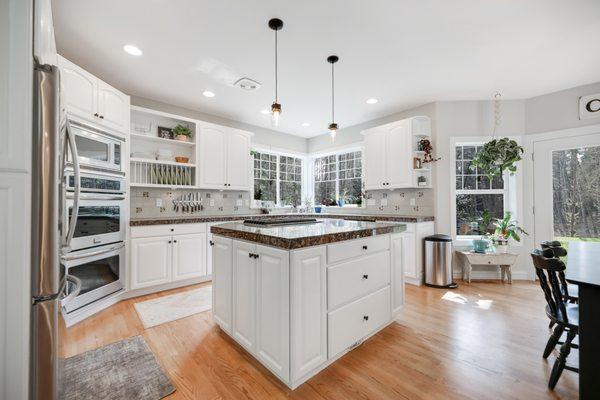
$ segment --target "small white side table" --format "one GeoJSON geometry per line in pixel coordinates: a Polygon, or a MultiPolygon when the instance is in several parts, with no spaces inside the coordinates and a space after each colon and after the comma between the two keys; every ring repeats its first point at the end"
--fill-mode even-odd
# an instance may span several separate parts
{"type": "Polygon", "coordinates": [[[501,279],[503,283],[506,277],[508,283],[512,284],[511,266],[515,263],[518,256],[518,253],[498,253],[494,252],[478,253],[470,251],[457,251],[457,253],[462,254],[467,260],[466,266],[463,270],[462,276],[464,281],[466,275],[466,279],[470,284],[471,280],[472,265],[487,265],[500,266],[501,270],[501,279]]]}

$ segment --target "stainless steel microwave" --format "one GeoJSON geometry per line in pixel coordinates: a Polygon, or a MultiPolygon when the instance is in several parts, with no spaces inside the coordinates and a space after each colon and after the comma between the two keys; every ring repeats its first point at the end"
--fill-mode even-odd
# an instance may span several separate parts
{"type": "Polygon", "coordinates": [[[67,162],[73,165],[73,154],[77,154],[80,168],[88,169],[103,170],[122,173],[124,172],[123,159],[124,143],[125,139],[102,130],[74,121],[70,121],[68,125],[69,134],[73,136],[75,147],[67,156],[67,162]]]}

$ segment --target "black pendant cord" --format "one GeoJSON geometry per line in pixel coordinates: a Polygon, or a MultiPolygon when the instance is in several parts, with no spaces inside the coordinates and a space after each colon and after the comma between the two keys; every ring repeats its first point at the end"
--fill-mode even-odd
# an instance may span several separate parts
{"type": "Polygon", "coordinates": [[[278,103],[278,37],[277,30],[275,30],[275,102],[278,103]]]}
{"type": "Polygon", "coordinates": [[[336,122],[335,121],[335,99],[334,80],[334,63],[331,64],[332,68],[332,123],[336,122]]]}

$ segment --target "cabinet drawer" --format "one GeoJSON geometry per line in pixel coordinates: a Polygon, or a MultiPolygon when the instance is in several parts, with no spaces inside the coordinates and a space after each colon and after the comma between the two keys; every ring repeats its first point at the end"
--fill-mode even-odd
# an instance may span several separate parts
{"type": "Polygon", "coordinates": [[[131,227],[131,237],[133,238],[150,237],[172,235],[185,234],[206,233],[206,224],[202,223],[190,223],[188,224],[155,225],[143,226],[137,226],[131,227]]]}
{"type": "Polygon", "coordinates": [[[390,283],[390,255],[389,251],[385,251],[365,256],[342,263],[328,268],[327,274],[328,290],[328,309],[331,310],[351,300],[360,298],[390,283]]]}
{"type": "Polygon", "coordinates": [[[386,287],[328,314],[328,357],[332,358],[366,336],[367,336],[389,322],[391,318],[391,307],[390,286],[386,287]]]}
{"type": "Polygon", "coordinates": [[[363,238],[331,244],[327,246],[327,256],[328,264],[330,264],[364,255],[386,250],[389,250],[389,235],[380,235],[378,236],[363,238]]]}

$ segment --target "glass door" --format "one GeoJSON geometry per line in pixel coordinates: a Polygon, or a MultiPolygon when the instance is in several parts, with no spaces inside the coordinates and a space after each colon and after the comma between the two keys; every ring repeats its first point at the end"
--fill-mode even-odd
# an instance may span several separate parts
{"type": "Polygon", "coordinates": [[[534,144],[534,183],[535,243],[537,247],[543,240],[558,240],[566,247],[573,241],[600,241],[600,133],[573,137],[540,141],[534,144]]]}

